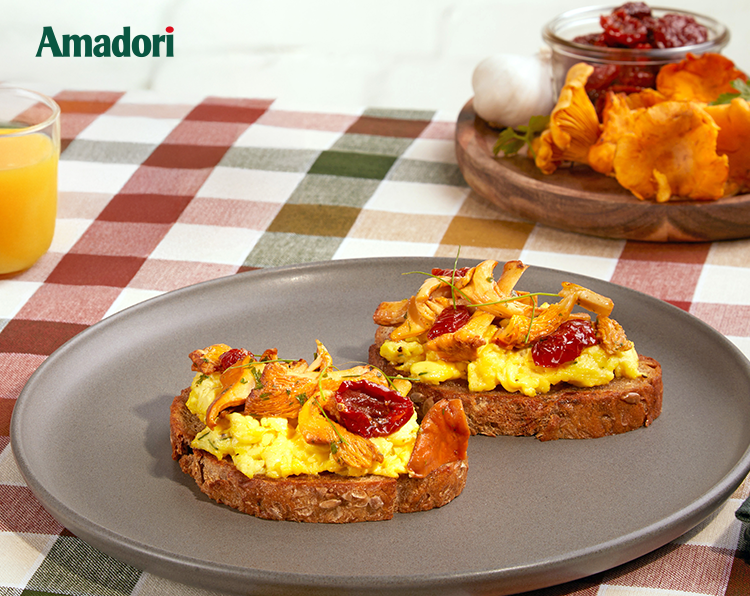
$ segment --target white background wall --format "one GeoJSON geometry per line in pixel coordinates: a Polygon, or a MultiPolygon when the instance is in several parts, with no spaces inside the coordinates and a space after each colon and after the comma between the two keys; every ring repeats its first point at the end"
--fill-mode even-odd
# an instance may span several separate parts
{"type": "MultiPolygon", "coordinates": [[[[545,22],[567,9],[598,3],[587,0],[197,0],[0,0],[0,80],[48,91],[52,88],[125,90],[152,89],[169,93],[211,94],[274,98],[325,108],[346,105],[458,110],[472,96],[471,75],[478,61],[494,53],[534,54],[542,45],[540,31],[545,22]],[[118,35],[129,25],[133,35],[163,34],[167,26],[174,27],[175,58],[69,58],[35,57],[44,26],[52,26],[59,39],[63,34],[118,35]]],[[[686,9],[711,15],[729,26],[733,38],[723,53],[750,74],[750,0],[660,0],[652,5],[686,9]]]]}

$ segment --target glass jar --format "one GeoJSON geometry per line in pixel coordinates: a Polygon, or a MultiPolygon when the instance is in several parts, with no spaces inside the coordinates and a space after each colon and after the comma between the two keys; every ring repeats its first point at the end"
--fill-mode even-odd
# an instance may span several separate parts
{"type": "Polygon", "coordinates": [[[709,39],[702,43],[680,47],[639,49],[602,47],[584,44],[573,41],[577,37],[602,31],[599,17],[613,13],[617,6],[596,6],[570,10],[558,16],[544,26],[542,30],[542,37],[551,50],[551,58],[553,85],[556,97],[564,84],[566,75],[570,67],[577,63],[586,62],[597,68],[603,66],[617,66],[655,72],[663,65],[681,61],[689,53],[697,55],[709,52],[718,53],[729,43],[730,33],[726,26],[711,18],[687,11],[663,8],[651,8],[652,16],[658,18],[667,14],[675,14],[690,17],[707,29],[709,39]]]}

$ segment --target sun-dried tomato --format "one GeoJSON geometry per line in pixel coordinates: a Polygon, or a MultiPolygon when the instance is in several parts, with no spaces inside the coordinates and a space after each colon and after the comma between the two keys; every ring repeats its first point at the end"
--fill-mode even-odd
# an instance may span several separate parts
{"type": "Polygon", "coordinates": [[[554,367],[575,360],[581,353],[585,347],[594,345],[598,342],[593,324],[589,321],[573,319],[565,322],[554,332],[538,340],[532,347],[532,355],[535,365],[545,367],[554,367]]]}
{"type": "Polygon", "coordinates": [[[606,41],[601,33],[593,33],[575,37],[572,41],[583,45],[587,45],[603,47],[607,47],[606,41]]]}
{"type": "Polygon", "coordinates": [[[218,371],[223,373],[230,367],[244,359],[250,352],[241,348],[235,348],[227,351],[222,354],[219,359],[219,365],[217,369],[218,371]]]}
{"type": "Polygon", "coordinates": [[[639,44],[648,43],[648,29],[641,19],[631,16],[625,10],[619,9],[608,15],[602,15],[600,18],[600,23],[604,31],[603,35],[609,47],[621,47],[632,48],[639,44]]]}
{"type": "Polygon", "coordinates": [[[362,379],[342,382],[334,396],[337,406],[338,420],[347,430],[366,438],[380,437],[394,433],[410,420],[415,410],[410,399],[387,387],[362,379]]]}
{"type": "Polygon", "coordinates": [[[630,65],[625,65],[620,68],[619,75],[616,82],[612,86],[629,87],[639,90],[646,88],[653,88],[655,85],[657,70],[652,67],[646,67],[630,65]]]}
{"type": "Polygon", "coordinates": [[[681,47],[705,42],[708,38],[707,31],[705,27],[696,22],[694,18],[688,15],[672,14],[667,14],[658,20],[654,27],[653,33],[654,45],[659,48],[666,48],[681,47]]]}
{"type": "Polygon", "coordinates": [[[428,339],[434,339],[434,338],[447,333],[453,333],[465,325],[471,317],[468,307],[460,305],[456,307],[447,307],[441,311],[433,325],[427,333],[428,339]]]}
{"type": "Polygon", "coordinates": [[[649,6],[643,2],[628,2],[615,9],[621,11],[630,16],[639,19],[651,16],[651,10],[649,6]]]}
{"type": "Polygon", "coordinates": [[[652,16],[650,8],[643,2],[630,2],[616,8],[608,15],[600,16],[601,32],[578,36],[573,41],[587,45],[646,49],[679,47],[702,43],[708,40],[708,30],[689,15],[670,13],[658,18],[652,16]]]}
{"type": "Polygon", "coordinates": [[[433,276],[445,277],[449,277],[453,276],[457,278],[463,277],[470,271],[471,267],[464,267],[455,270],[451,269],[447,269],[433,268],[431,272],[433,276]]]}
{"type": "MultiPolygon", "coordinates": [[[[650,7],[642,2],[630,2],[616,8],[608,15],[600,16],[601,32],[578,36],[573,41],[584,45],[646,50],[656,48],[670,48],[702,43],[708,40],[708,30],[689,15],[670,13],[658,18],[652,15],[650,7]]],[[[586,85],[588,95],[600,115],[607,90],[637,92],[645,88],[654,88],[658,67],[629,65],[630,66],[607,65],[594,65],[594,70],[586,85]]]]}
{"type": "Polygon", "coordinates": [[[613,64],[594,65],[594,69],[587,81],[586,86],[586,90],[598,90],[605,89],[611,86],[618,77],[620,73],[620,66],[613,64]]]}

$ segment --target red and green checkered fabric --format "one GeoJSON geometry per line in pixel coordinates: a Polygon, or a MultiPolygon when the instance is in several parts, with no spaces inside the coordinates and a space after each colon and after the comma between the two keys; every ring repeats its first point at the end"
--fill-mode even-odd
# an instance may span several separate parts
{"type": "MultiPolygon", "coordinates": [[[[59,209],[56,233],[51,250],[27,273],[0,281],[0,488],[0,596],[42,594],[100,595],[105,594],[182,594],[188,589],[111,559],[70,534],[42,508],[21,479],[10,448],[9,429],[12,408],[25,382],[50,353],[77,333],[122,308],[170,290],[246,270],[304,262],[372,256],[454,256],[460,245],[463,258],[521,259],[526,263],[583,273],[645,292],[687,310],[725,334],[746,354],[750,354],[750,240],[675,246],[593,238],[546,228],[502,212],[471,191],[460,174],[454,150],[455,115],[418,111],[366,109],[314,112],[268,100],[213,98],[182,102],[148,93],[62,92],[55,97],[63,109],[59,209]]],[[[715,514],[684,537],[638,560],[572,584],[541,591],[538,595],[738,595],[750,592],[749,549],[734,512],[750,491],[747,481],[715,514]]]]}

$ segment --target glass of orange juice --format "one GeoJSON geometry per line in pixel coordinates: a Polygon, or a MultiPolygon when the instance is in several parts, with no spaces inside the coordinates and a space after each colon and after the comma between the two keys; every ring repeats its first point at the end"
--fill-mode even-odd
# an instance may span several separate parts
{"type": "Polygon", "coordinates": [[[60,149],[60,107],[50,98],[30,90],[8,87],[0,87],[0,276],[6,277],[28,269],[48,250],[54,234],[57,205],[57,171],[60,149]]]}

